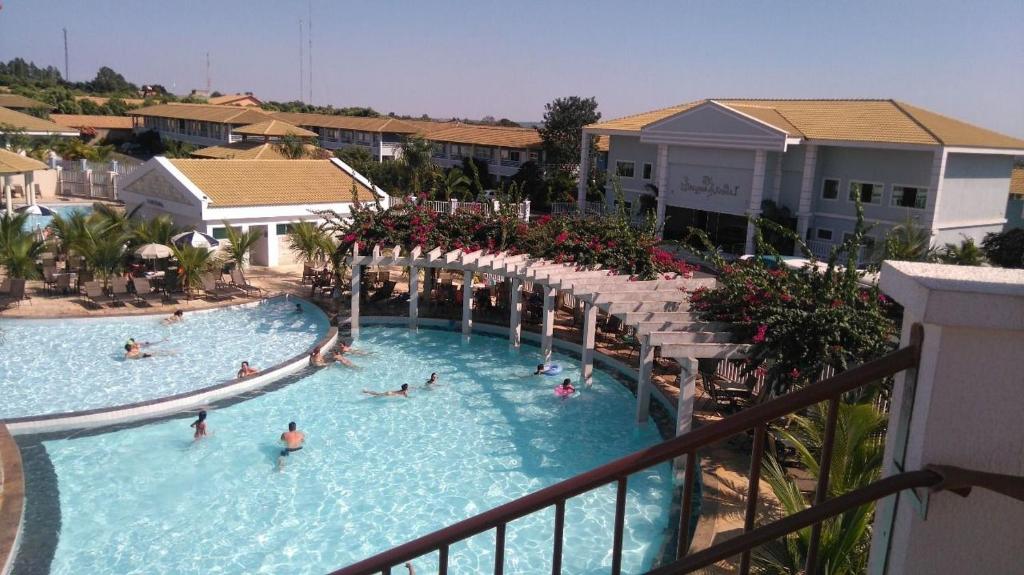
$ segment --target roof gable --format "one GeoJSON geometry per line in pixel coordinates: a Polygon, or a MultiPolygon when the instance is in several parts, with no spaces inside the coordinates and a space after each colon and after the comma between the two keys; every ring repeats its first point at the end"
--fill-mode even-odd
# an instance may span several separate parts
{"type": "Polygon", "coordinates": [[[0,126],[6,125],[25,132],[29,134],[57,134],[74,136],[78,136],[78,130],[69,128],[48,120],[43,119],[6,108],[0,107],[0,126]]]}
{"type": "MultiPolygon", "coordinates": [[[[644,143],[728,147],[784,149],[789,132],[751,115],[742,113],[713,101],[708,101],[649,124],[641,129],[640,141],[644,143]]],[[[792,137],[801,136],[797,131],[792,137]]]]}

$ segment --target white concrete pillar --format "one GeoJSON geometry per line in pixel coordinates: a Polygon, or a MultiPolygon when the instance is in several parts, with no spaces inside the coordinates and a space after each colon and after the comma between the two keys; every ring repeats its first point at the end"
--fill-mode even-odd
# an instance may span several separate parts
{"type": "Polygon", "coordinates": [[[513,277],[510,282],[511,286],[510,303],[510,318],[509,335],[510,341],[514,347],[519,348],[521,341],[521,330],[522,302],[521,293],[522,283],[519,278],[513,277]]]}
{"type": "Polygon", "coordinates": [[[29,205],[35,205],[37,200],[36,197],[34,185],[34,172],[27,172],[24,176],[24,185],[29,205]]]}
{"type": "MultiPolygon", "coordinates": [[[[350,324],[351,334],[353,338],[358,337],[359,331],[360,298],[361,294],[361,285],[362,265],[358,264],[353,264],[351,270],[351,294],[352,298],[350,308],[350,324]]],[[[353,248],[353,257],[358,259],[359,255],[358,248],[353,248]]]]}
{"type": "Polygon", "coordinates": [[[946,165],[948,157],[948,153],[945,147],[940,150],[935,150],[933,157],[933,161],[931,169],[929,189],[927,191],[927,198],[924,217],[921,223],[923,227],[930,229],[933,237],[940,231],[936,216],[942,196],[942,190],[946,165]]]}
{"type": "Polygon", "coordinates": [[[581,212],[584,210],[589,183],[590,165],[589,167],[590,157],[589,159],[592,135],[583,130],[581,141],[580,161],[578,175],[578,183],[577,198],[578,208],[581,212]]]}
{"type": "Polygon", "coordinates": [[[416,329],[418,324],[419,290],[419,268],[415,266],[410,266],[409,271],[409,329],[416,329]]]}
{"type": "Polygon", "coordinates": [[[776,156],[771,193],[771,200],[777,204],[775,205],[780,205],[781,195],[781,187],[783,160],[784,152],[779,151],[776,156]]]}
{"type": "MultiPolygon", "coordinates": [[[[804,153],[804,161],[797,215],[797,234],[802,240],[806,241],[812,210],[812,205],[817,155],[817,145],[810,144],[805,146],[804,153]]],[[[798,246],[793,255],[802,255],[798,246]]]]}
{"type": "Polygon", "coordinates": [[[463,280],[463,304],[462,327],[462,331],[464,335],[470,335],[472,327],[473,293],[472,289],[473,273],[471,270],[465,270],[463,280]]]}
{"type": "Polygon", "coordinates": [[[692,430],[694,407],[696,392],[696,379],[698,372],[698,360],[693,358],[678,358],[681,368],[679,379],[679,392],[677,408],[676,436],[682,435],[692,430]]]}
{"type": "MultiPolygon", "coordinates": [[[[895,377],[883,463],[883,477],[936,464],[955,466],[982,472],[1024,476],[1022,441],[1024,437],[1024,396],[1022,392],[1021,353],[1024,348],[1024,271],[999,268],[969,267],[886,261],[882,266],[880,288],[904,307],[901,346],[909,344],[912,324],[923,324],[924,338],[916,379],[903,372],[895,377]]],[[[881,501],[876,509],[868,573],[895,575],[923,573],[1020,573],[1024,503],[976,487],[966,499],[949,492],[933,494],[905,492],[881,501]],[[918,498],[927,497],[927,518],[922,518],[918,498]]]]}
{"type": "Polygon", "coordinates": [[[656,185],[658,190],[658,194],[656,208],[656,222],[657,230],[662,233],[665,219],[666,203],[666,197],[668,193],[668,172],[669,168],[668,151],[668,144],[659,144],[657,148],[657,156],[655,168],[656,174],[656,185]]]}
{"type": "Polygon", "coordinates": [[[646,424],[649,418],[651,395],[652,377],[654,358],[654,346],[649,345],[649,335],[643,335],[641,339],[640,355],[639,357],[640,367],[637,386],[637,405],[636,410],[637,422],[640,424],[646,424]]]}
{"type": "Polygon", "coordinates": [[[271,268],[279,266],[279,261],[280,243],[281,239],[277,232],[277,224],[273,223],[268,223],[265,230],[267,251],[266,265],[271,268]]]}
{"type": "Polygon", "coordinates": [[[755,225],[753,220],[760,216],[764,189],[766,162],[766,151],[758,149],[755,154],[750,200],[748,207],[748,214],[750,218],[747,223],[746,240],[744,249],[746,254],[752,254],[754,250],[755,225]]]}
{"type": "Polygon", "coordinates": [[[598,308],[589,302],[585,302],[584,307],[583,326],[581,356],[581,373],[580,384],[587,386],[592,385],[593,375],[593,364],[595,349],[595,344],[596,324],[598,308]]]}
{"type": "Polygon", "coordinates": [[[555,306],[558,290],[554,288],[544,288],[543,308],[542,317],[542,338],[541,351],[544,362],[549,360],[552,354],[555,311],[555,306]]]}
{"type": "Polygon", "coordinates": [[[9,176],[4,176],[3,181],[3,188],[5,204],[5,209],[8,216],[13,216],[13,209],[12,194],[9,176]]]}

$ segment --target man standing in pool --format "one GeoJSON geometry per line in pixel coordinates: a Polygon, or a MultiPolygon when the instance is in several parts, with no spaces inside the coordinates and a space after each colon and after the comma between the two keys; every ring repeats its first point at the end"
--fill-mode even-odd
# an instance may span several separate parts
{"type": "Polygon", "coordinates": [[[293,421],[288,424],[288,431],[283,433],[280,437],[280,441],[286,446],[281,451],[278,458],[278,471],[283,470],[284,464],[284,458],[289,457],[290,453],[295,452],[302,449],[305,438],[304,433],[297,430],[297,424],[293,421]]]}

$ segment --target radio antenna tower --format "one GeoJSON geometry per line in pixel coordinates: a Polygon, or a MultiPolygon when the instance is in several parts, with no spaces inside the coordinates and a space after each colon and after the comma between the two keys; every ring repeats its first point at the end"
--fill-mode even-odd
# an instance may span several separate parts
{"type": "Polygon", "coordinates": [[[312,35],[312,0],[310,0],[308,6],[308,12],[309,16],[308,25],[308,48],[309,70],[309,83],[308,81],[309,104],[313,105],[313,58],[312,35]]]}
{"type": "Polygon", "coordinates": [[[305,79],[303,45],[303,23],[301,18],[299,21],[299,60],[300,82],[300,94],[299,101],[301,102],[305,94],[305,90],[304,83],[305,79]]]}
{"type": "Polygon", "coordinates": [[[206,53],[206,91],[209,95],[211,88],[210,63],[210,55],[208,51],[206,53]]]}
{"type": "Polygon", "coordinates": [[[65,63],[65,81],[70,82],[69,67],[68,45],[67,34],[67,29],[63,28],[64,49],[65,63]]]}

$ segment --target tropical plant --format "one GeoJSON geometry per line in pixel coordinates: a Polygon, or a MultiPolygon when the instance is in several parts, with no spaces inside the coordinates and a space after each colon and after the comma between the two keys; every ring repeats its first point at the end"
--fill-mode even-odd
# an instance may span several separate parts
{"type": "Polygon", "coordinates": [[[89,218],[90,222],[102,226],[109,233],[121,235],[126,235],[131,231],[133,219],[141,208],[141,204],[135,208],[131,212],[127,212],[122,208],[102,203],[95,203],[92,209],[92,213],[89,218]]]}
{"type": "Polygon", "coordinates": [[[932,233],[929,229],[920,226],[909,216],[903,223],[895,226],[887,233],[881,245],[876,247],[873,259],[879,263],[884,260],[909,261],[925,262],[935,260],[936,250],[930,246],[932,233]]]}
{"type": "Polygon", "coordinates": [[[258,228],[253,228],[243,231],[232,226],[225,221],[224,226],[226,234],[227,244],[224,248],[224,252],[228,261],[233,261],[237,265],[239,269],[243,269],[250,251],[262,237],[262,231],[258,228]]]}
{"type": "Polygon", "coordinates": [[[108,283],[109,277],[120,272],[124,267],[127,236],[121,227],[112,226],[101,217],[99,218],[89,218],[81,236],[77,238],[71,248],[84,257],[86,265],[99,277],[103,278],[105,288],[108,283]]]}
{"type": "Polygon", "coordinates": [[[189,245],[180,246],[172,245],[171,249],[175,258],[178,262],[181,285],[188,291],[202,287],[202,275],[210,271],[221,269],[222,258],[217,252],[189,245]]]}
{"type": "Polygon", "coordinates": [[[172,218],[165,213],[149,219],[136,218],[131,220],[131,228],[130,232],[133,245],[140,245],[152,243],[166,245],[170,245],[172,237],[182,231],[174,223],[172,218]]]}
{"type": "Polygon", "coordinates": [[[447,201],[451,199],[464,200],[470,196],[470,180],[459,168],[453,168],[444,172],[439,171],[434,173],[434,188],[436,191],[436,198],[447,201]]]}
{"type": "Polygon", "coordinates": [[[408,170],[411,188],[409,192],[415,194],[422,192],[425,185],[432,179],[431,175],[434,169],[434,165],[432,161],[433,144],[425,139],[417,137],[408,137],[401,145],[401,161],[408,170]]]}
{"type": "MultiPolygon", "coordinates": [[[[880,477],[884,448],[882,438],[888,418],[871,403],[841,403],[838,408],[828,487],[828,497],[832,498],[869,484],[880,477]]],[[[866,572],[871,538],[870,522],[875,507],[865,504],[823,524],[818,555],[818,572],[824,575],[858,575],[866,572]]],[[[759,547],[754,551],[753,564],[755,572],[767,575],[798,575],[804,573],[811,530],[807,528],[759,547]]],[[[791,416],[788,428],[776,430],[795,449],[801,463],[816,480],[819,476],[819,461],[824,441],[827,408],[820,403],[803,416],[791,416]]],[[[770,455],[765,464],[765,478],[786,516],[808,509],[808,501],[795,481],[787,475],[782,464],[770,455]]]]}
{"type": "Polygon", "coordinates": [[[958,245],[951,243],[946,243],[939,254],[938,259],[942,262],[948,264],[970,266],[980,266],[985,260],[985,256],[981,249],[976,245],[973,238],[966,238],[958,245]]]}
{"type": "Polygon", "coordinates": [[[990,233],[985,236],[982,242],[982,247],[988,260],[999,266],[1010,268],[1024,268],[1024,228],[1015,228],[999,233],[990,233]]]}
{"type": "Polygon", "coordinates": [[[292,253],[299,259],[306,263],[318,263],[326,261],[335,248],[330,236],[324,229],[312,222],[299,222],[292,224],[288,237],[292,253]]]}
{"type": "Polygon", "coordinates": [[[14,278],[35,279],[40,276],[35,262],[43,250],[44,244],[35,234],[24,229],[27,218],[26,214],[9,215],[5,213],[0,218],[0,266],[4,267],[8,276],[14,278]]]}
{"type": "Polygon", "coordinates": [[[89,215],[82,211],[76,210],[67,215],[63,215],[59,213],[54,214],[51,221],[48,225],[50,239],[53,251],[67,257],[81,241],[88,223],[89,215]]]}
{"type": "Polygon", "coordinates": [[[289,159],[301,159],[307,156],[306,144],[302,138],[289,134],[275,142],[275,149],[285,157],[289,159]]]}

